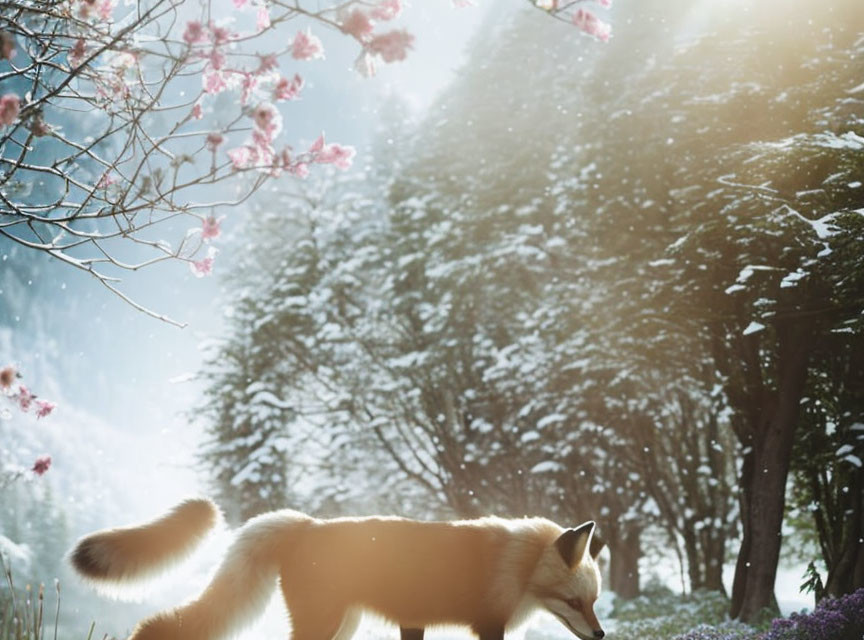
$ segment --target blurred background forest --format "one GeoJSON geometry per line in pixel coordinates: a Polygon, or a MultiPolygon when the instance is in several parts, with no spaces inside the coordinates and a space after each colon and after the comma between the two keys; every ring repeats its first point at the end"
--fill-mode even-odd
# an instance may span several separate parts
{"type": "MultiPolygon", "coordinates": [[[[422,518],[542,515],[568,526],[594,518],[609,546],[606,588],[618,595],[619,638],[686,631],[669,622],[644,623],[647,608],[670,610],[671,591],[691,596],[684,626],[732,618],[759,626],[764,607],[785,612],[864,588],[864,7],[852,0],[819,4],[621,1],[613,13],[615,37],[601,46],[528,9],[488,7],[446,87],[432,97],[400,96],[399,79],[355,121],[337,124],[366,144],[356,171],[281,183],[229,217],[216,278],[202,283],[175,265],[162,265],[128,281],[133,294],[191,323],[182,331],[142,316],[50,259],[0,239],[0,351],[61,405],[54,416],[37,424],[21,414],[0,421],[0,464],[11,470],[47,450],[56,463],[47,476],[0,487],[0,546],[22,584],[62,578],[64,637],[85,637],[90,619],[119,638],[154,601],[120,606],[91,595],[64,569],[62,556],[81,533],[150,516],[191,490],[211,494],[234,526],[262,511],[288,507],[323,516],[387,512],[422,518]]],[[[188,582],[167,593],[165,600],[191,595],[188,582]]],[[[326,97],[339,90],[338,82],[320,78],[326,97]]]]}

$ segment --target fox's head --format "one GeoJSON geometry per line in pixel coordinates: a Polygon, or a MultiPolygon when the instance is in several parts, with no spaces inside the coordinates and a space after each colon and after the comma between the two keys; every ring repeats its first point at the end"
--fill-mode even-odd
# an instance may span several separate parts
{"type": "Polygon", "coordinates": [[[601,579],[596,559],[605,543],[594,532],[596,523],[589,521],[575,528],[566,530],[551,544],[545,549],[531,578],[531,590],[538,603],[562,622],[568,629],[582,640],[593,640],[603,638],[605,634],[594,612],[594,604],[600,593],[601,579]]]}

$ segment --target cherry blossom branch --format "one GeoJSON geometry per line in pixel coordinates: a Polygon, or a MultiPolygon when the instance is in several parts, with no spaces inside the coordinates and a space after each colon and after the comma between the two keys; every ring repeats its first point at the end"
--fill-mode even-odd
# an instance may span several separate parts
{"type": "MultiPolygon", "coordinates": [[[[365,77],[374,75],[378,65],[405,60],[414,38],[405,29],[389,28],[402,14],[402,0],[217,0],[148,0],[115,7],[115,0],[0,0],[0,81],[13,90],[0,94],[0,235],[33,250],[42,251],[90,275],[134,308],[172,324],[183,325],[133,301],[119,289],[120,275],[167,260],[185,261],[195,276],[210,275],[217,252],[211,243],[220,233],[221,212],[242,205],[272,178],[305,178],[314,165],[331,164],[343,169],[350,167],[355,151],[350,147],[327,142],[321,134],[310,147],[298,151],[281,141],[283,112],[304,91],[304,79],[293,67],[297,62],[324,59],[323,45],[311,28],[331,30],[353,40],[359,48],[354,68],[365,77]],[[284,43],[263,54],[250,50],[276,31],[292,34],[284,43]],[[226,7],[233,7],[236,29],[214,15],[226,7]],[[171,243],[150,235],[162,228],[180,236],[171,243]],[[233,93],[233,106],[212,104],[222,93],[233,93]],[[113,254],[119,245],[136,258],[113,254]]],[[[583,0],[562,4],[537,0],[532,3],[560,20],[583,0]]],[[[602,28],[572,19],[579,27],[604,40],[602,28]]]]}
{"type": "Polygon", "coordinates": [[[21,377],[15,366],[7,365],[0,369],[0,395],[4,396],[15,405],[22,412],[26,413],[33,408],[38,419],[46,417],[51,414],[56,407],[55,403],[40,399],[24,385],[19,383],[16,389],[16,383],[21,377]]]}
{"type": "MultiPolygon", "coordinates": [[[[586,33],[602,41],[608,41],[611,35],[611,26],[597,17],[593,12],[582,7],[592,0],[527,0],[531,5],[546,12],[555,19],[575,26],[586,33]]],[[[611,8],[612,0],[594,0],[596,4],[606,9],[611,8]]]]}

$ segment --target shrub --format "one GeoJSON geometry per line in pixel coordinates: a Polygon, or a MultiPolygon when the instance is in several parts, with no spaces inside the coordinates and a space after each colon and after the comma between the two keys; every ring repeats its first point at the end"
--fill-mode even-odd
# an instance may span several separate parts
{"type": "MultiPolygon", "coordinates": [[[[674,636],[671,640],[862,640],[864,636],[864,587],[851,594],[835,599],[824,599],[811,613],[794,613],[788,617],[774,619],[768,631],[758,632],[753,627],[734,621],[704,622],[686,632],[674,636]]],[[[677,621],[686,620],[685,609],[679,606],[669,615],[623,625],[624,634],[615,636],[623,639],[638,638],[637,630],[647,634],[657,631],[660,638],[677,621]]]]}
{"type": "Polygon", "coordinates": [[[674,636],[671,640],[756,640],[756,631],[753,627],[737,621],[725,621],[715,626],[705,624],[701,624],[685,633],[674,636]]]}
{"type": "MultiPolygon", "coordinates": [[[[642,596],[626,601],[616,600],[611,616],[618,621],[614,634],[615,640],[642,640],[646,638],[668,638],[685,633],[698,625],[716,625],[725,622],[728,606],[728,600],[723,594],[709,591],[698,591],[686,596],[680,596],[665,588],[655,588],[642,596]]],[[[723,635],[713,636],[694,636],[693,640],[704,638],[715,640],[725,639],[723,635]]]]}
{"type": "Polygon", "coordinates": [[[773,621],[771,627],[759,640],[861,640],[864,635],[864,588],[838,598],[823,599],[811,613],[794,613],[787,618],[778,618],[773,621]]]}

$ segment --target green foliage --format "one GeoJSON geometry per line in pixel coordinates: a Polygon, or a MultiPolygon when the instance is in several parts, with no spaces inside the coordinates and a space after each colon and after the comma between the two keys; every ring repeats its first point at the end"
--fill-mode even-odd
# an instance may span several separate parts
{"type": "Polygon", "coordinates": [[[804,593],[813,593],[817,601],[821,600],[826,595],[822,578],[813,561],[811,561],[806,568],[804,576],[805,579],[801,586],[800,591],[804,593]]]}
{"type": "MultiPolygon", "coordinates": [[[[0,640],[43,640],[48,637],[58,638],[61,596],[59,582],[55,582],[55,606],[51,607],[45,598],[45,585],[41,584],[35,589],[28,583],[22,588],[16,585],[11,569],[0,554],[0,570],[3,574],[3,587],[0,591],[0,640]]],[[[85,640],[91,640],[96,623],[92,623],[85,640]]]]}

